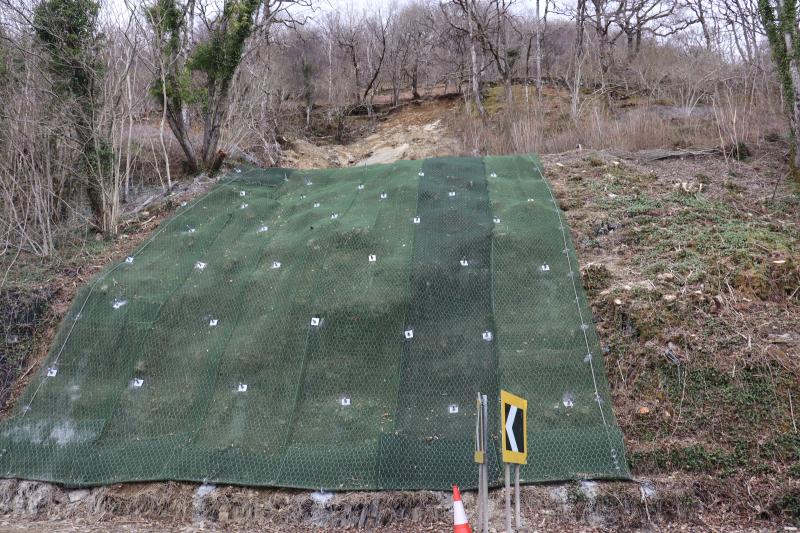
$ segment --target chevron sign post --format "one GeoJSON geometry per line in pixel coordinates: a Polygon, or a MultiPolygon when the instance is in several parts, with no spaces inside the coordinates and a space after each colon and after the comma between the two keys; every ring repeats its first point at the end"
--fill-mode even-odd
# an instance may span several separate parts
{"type": "Polygon", "coordinates": [[[506,514],[506,531],[511,531],[510,490],[510,464],[515,464],[515,501],[516,529],[521,528],[520,503],[520,475],[519,464],[527,464],[527,430],[526,426],[527,400],[505,391],[501,390],[500,395],[501,412],[502,458],[505,465],[505,492],[506,514]]]}

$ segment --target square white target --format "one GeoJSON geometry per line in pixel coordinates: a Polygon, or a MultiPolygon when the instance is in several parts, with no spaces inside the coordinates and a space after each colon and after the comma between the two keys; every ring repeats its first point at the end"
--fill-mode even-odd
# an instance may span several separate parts
{"type": "Polygon", "coordinates": [[[351,405],[351,400],[350,398],[346,396],[342,396],[340,399],[340,402],[341,406],[346,407],[351,405]]]}
{"type": "Polygon", "coordinates": [[[135,388],[141,388],[143,385],[143,379],[139,378],[134,378],[134,380],[132,382],[132,386],[135,388]]]}
{"type": "Polygon", "coordinates": [[[237,392],[238,392],[242,393],[247,391],[248,385],[243,383],[239,383],[237,387],[237,392]]]}
{"type": "Polygon", "coordinates": [[[455,404],[450,404],[448,407],[448,412],[451,414],[456,414],[459,412],[459,408],[458,404],[457,404],[453,403],[455,404]]]}
{"type": "Polygon", "coordinates": [[[448,191],[448,196],[450,197],[454,197],[456,196],[456,192],[454,191],[450,191],[449,193],[448,191]]]}
{"type": "Polygon", "coordinates": [[[409,329],[404,331],[404,335],[405,339],[412,339],[414,335],[413,329],[409,329]]]}
{"type": "Polygon", "coordinates": [[[271,264],[271,268],[274,269],[279,269],[281,266],[281,262],[277,261],[273,261],[271,264]]]}
{"type": "Polygon", "coordinates": [[[549,264],[543,264],[541,267],[541,271],[546,272],[550,271],[550,267],[549,264]]]}
{"type": "Polygon", "coordinates": [[[419,224],[421,220],[420,217],[414,217],[413,219],[413,223],[415,224],[419,224]]]}
{"type": "Polygon", "coordinates": [[[492,341],[493,339],[493,334],[492,332],[487,330],[482,333],[482,339],[485,341],[492,341]]]}
{"type": "Polygon", "coordinates": [[[372,254],[368,256],[368,261],[371,262],[376,262],[376,255],[372,254]]]}
{"type": "Polygon", "coordinates": [[[218,319],[215,319],[213,318],[209,320],[209,326],[212,327],[216,327],[218,324],[218,319]]]}
{"type": "Polygon", "coordinates": [[[464,258],[463,257],[460,261],[460,265],[463,267],[467,267],[469,264],[468,260],[464,258]]]}
{"type": "Polygon", "coordinates": [[[127,256],[125,260],[126,263],[131,264],[134,262],[134,257],[132,256],[127,256]]]}
{"type": "Polygon", "coordinates": [[[54,377],[57,375],[58,371],[58,369],[54,367],[51,367],[47,369],[47,377],[54,377]]]}
{"type": "Polygon", "coordinates": [[[315,327],[320,325],[321,319],[318,317],[312,317],[310,322],[311,326],[313,326],[315,327]]]}
{"type": "Polygon", "coordinates": [[[380,194],[380,199],[386,199],[388,197],[387,193],[384,192],[380,194]]]}

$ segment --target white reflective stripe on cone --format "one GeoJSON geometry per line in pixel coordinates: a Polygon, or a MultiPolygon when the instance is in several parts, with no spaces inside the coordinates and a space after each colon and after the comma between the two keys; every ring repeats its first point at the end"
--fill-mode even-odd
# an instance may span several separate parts
{"type": "Polygon", "coordinates": [[[467,518],[461,499],[459,490],[457,486],[453,484],[453,502],[454,524],[454,533],[472,533],[467,518]]]}

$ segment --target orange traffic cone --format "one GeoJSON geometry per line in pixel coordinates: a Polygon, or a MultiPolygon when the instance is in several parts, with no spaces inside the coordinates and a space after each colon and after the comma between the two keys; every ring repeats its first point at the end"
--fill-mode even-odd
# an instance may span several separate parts
{"type": "Polygon", "coordinates": [[[453,502],[454,524],[454,533],[472,533],[463,505],[458,487],[453,484],[453,502]]]}

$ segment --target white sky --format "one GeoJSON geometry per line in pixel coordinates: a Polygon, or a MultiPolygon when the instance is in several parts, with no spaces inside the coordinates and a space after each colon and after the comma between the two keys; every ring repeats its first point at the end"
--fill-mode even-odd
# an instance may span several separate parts
{"type": "MultiPolygon", "coordinates": [[[[393,6],[399,7],[413,0],[312,0],[316,13],[334,11],[372,11],[377,10],[386,11],[393,6]]],[[[105,0],[105,5],[110,14],[127,14],[127,9],[125,4],[125,0],[105,0]]],[[[517,11],[535,11],[535,0],[516,0],[514,5],[517,11]]],[[[141,8],[150,3],[150,0],[128,0],[130,4],[141,8]]],[[[544,0],[541,0],[542,10],[544,6],[544,0]]],[[[560,2],[561,5],[566,2],[560,2]]],[[[573,3],[569,1],[565,3],[573,3]]]]}

